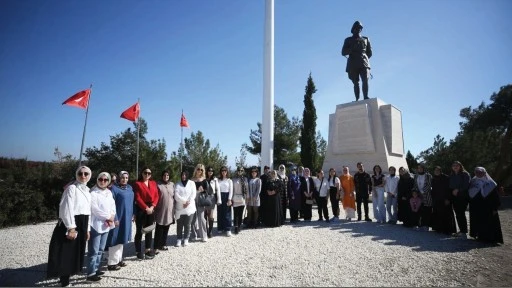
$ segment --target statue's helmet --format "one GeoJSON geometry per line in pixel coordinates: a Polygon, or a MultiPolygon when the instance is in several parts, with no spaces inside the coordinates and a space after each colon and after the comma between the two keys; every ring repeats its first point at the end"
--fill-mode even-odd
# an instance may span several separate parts
{"type": "Polygon", "coordinates": [[[363,26],[360,21],[355,21],[351,29],[351,33],[354,33],[355,29],[358,28],[363,29],[363,26]]]}

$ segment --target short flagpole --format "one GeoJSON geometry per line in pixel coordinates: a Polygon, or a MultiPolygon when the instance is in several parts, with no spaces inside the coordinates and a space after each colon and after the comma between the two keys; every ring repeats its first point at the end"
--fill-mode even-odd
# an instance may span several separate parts
{"type": "MultiPolygon", "coordinates": [[[[138,172],[139,154],[139,144],[140,126],[140,114],[137,119],[137,134],[136,151],[136,176],[138,179],[139,175],[138,172]]],[[[138,103],[140,108],[140,98],[138,98],[138,103]]]]}
{"type": "Polygon", "coordinates": [[[86,128],[88,116],[89,105],[90,99],[92,92],[92,84],[90,84],[90,86],[89,91],[90,89],[87,105],[85,117],[85,121],[84,126],[82,139],[80,151],[79,160],[79,167],[83,166],[82,165],[82,158],[84,143],[86,132],[86,128]]]}

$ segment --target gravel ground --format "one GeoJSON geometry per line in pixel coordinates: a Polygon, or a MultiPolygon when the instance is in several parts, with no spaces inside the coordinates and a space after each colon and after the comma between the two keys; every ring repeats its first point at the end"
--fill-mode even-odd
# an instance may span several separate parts
{"type": "MultiPolygon", "coordinates": [[[[176,240],[175,232],[176,226],[171,226],[171,234],[168,239],[169,251],[162,252],[152,260],[140,261],[136,260],[133,243],[125,246],[128,266],[118,271],[107,271],[98,285],[85,282],[85,275],[75,275],[70,279],[73,286],[296,286],[512,286],[512,253],[510,247],[512,236],[512,199],[505,197],[503,208],[500,213],[506,245],[486,246],[475,241],[448,237],[432,232],[420,232],[397,225],[341,221],[329,224],[322,222],[304,222],[294,225],[288,223],[283,227],[246,230],[229,238],[223,235],[216,235],[206,243],[193,242],[187,247],[172,247],[176,240]]],[[[46,263],[50,238],[55,222],[0,230],[0,286],[59,286],[57,279],[45,279],[46,263]]],[[[314,210],[313,220],[318,217],[314,210]]]]}

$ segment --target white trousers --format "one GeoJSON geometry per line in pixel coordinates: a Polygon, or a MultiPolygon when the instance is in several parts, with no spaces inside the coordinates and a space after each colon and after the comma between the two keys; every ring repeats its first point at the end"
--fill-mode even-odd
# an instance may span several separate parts
{"type": "Polygon", "coordinates": [[[374,218],[378,221],[382,222],[386,222],[386,212],[384,200],[384,188],[382,187],[374,187],[373,191],[372,192],[372,202],[374,218]]]}
{"type": "Polygon", "coordinates": [[[386,200],[386,207],[388,214],[389,221],[390,220],[396,222],[397,220],[397,199],[396,194],[393,198],[388,192],[388,196],[386,200]]]}
{"type": "Polygon", "coordinates": [[[108,264],[106,265],[116,265],[122,261],[123,251],[123,244],[117,244],[119,245],[112,246],[108,248],[109,255],[108,260],[108,264]]]}

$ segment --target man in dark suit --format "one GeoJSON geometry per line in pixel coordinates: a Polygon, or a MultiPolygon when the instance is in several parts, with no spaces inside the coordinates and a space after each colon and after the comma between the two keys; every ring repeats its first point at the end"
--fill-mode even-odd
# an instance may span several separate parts
{"type": "Polygon", "coordinates": [[[372,185],[371,176],[366,172],[365,172],[363,164],[360,162],[357,163],[358,172],[354,174],[354,179],[356,194],[358,221],[361,221],[362,212],[361,209],[362,202],[364,206],[365,217],[365,221],[373,221],[369,217],[368,213],[369,209],[368,206],[369,194],[372,189],[372,185]]]}

